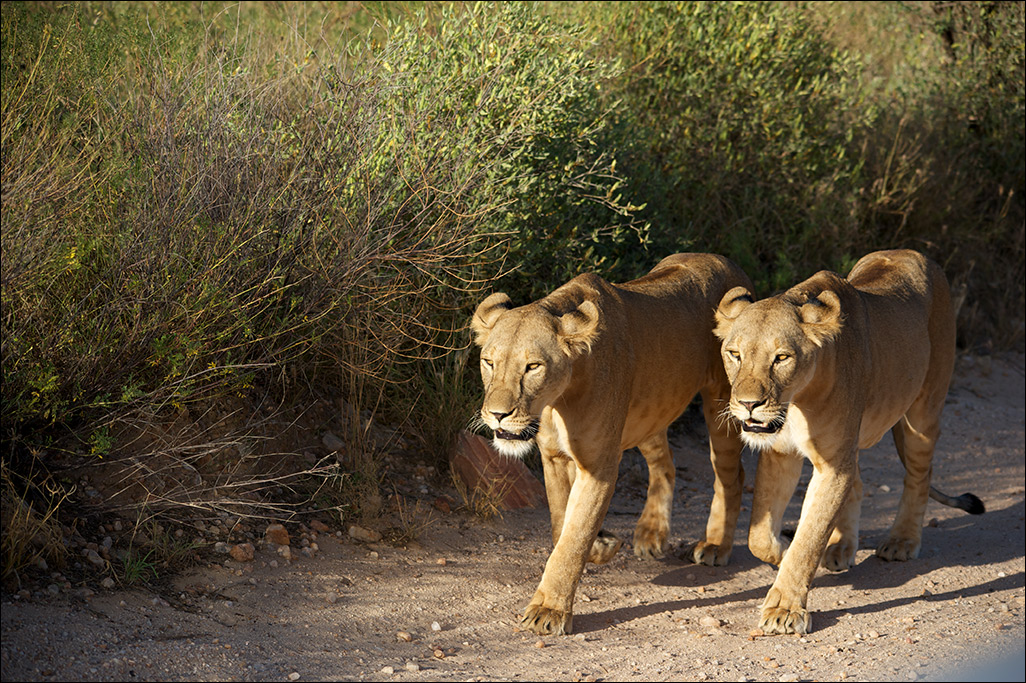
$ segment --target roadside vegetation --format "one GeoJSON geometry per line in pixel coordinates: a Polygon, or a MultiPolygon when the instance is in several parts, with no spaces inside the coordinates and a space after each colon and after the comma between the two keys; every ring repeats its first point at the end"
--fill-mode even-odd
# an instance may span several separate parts
{"type": "MultiPolygon", "coordinates": [[[[287,517],[317,504],[345,518],[379,511],[381,424],[393,425],[433,467],[444,471],[453,439],[474,414],[479,381],[464,326],[477,301],[494,289],[527,303],[580,272],[595,271],[616,282],[636,277],[672,251],[717,251],[737,261],[767,295],[826,267],[843,273],[868,250],[896,247],[920,248],[943,265],[959,297],[960,346],[975,353],[1023,347],[1026,111],[1024,107],[1024,5],[1018,2],[798,3],[78,3],[4,3],[2,11],[2,264],[2,421],[4,581],[33,565],[63,563],[69,523],[60,513],[81,500],[84,471],[111,466],[121,495],[94,501],[98,517],[114,507],[145,523],[186,510],[216,515],[258,508],[287,517]],[[331,457],[292,452],[267,436],[303,424],[313,404],[330,404],[331,457]]],[[[153,544],[122,554],[135,580],[150,574],[153,544]]]]}

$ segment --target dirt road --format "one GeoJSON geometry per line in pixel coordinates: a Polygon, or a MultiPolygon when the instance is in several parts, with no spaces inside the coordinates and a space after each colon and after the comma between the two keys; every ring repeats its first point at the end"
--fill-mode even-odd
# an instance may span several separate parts
{"type": "MultiPolygon", "coordinates": [[[[161,590],[57,590],[2,596],[2,680],[724,680],[1024,680],[1024,562],[1024,359],[1019,354],[983,359],[960,358],[946,410],[946,427],[934,465],[934,484],[951,495],[973,490],[987,503],[987,514],[974,517],[930,502],[920,559],[905,563],[884,563],[872,555],[897,510],[902,473],[889,438],[861,456],[865,491],[861,543],[856,566],[846,573],[818,575],[810,597],[814,631],[806,636],[753,636],[759,605],[776,572],[749,554],[744,542],[752,493],[746,493],[733,556],[729,567],[697,567],[674,557],[659,561],[637,561],[626,547],[610,565],[589,568],[578,591],[573,636],[541,637],[517,630],[518,616],[534,590],[550,548],[547,510],[539,508],[510,512],[489,523],[461,512],[433,512],[416,541],[404,547],[359,543],[333,529],[316,535],[317,552],[310,558],[296,551],[290,561],[262,546],[248,563],[220,558],[174,579],[161,590]]],[[[681,433],[674,440],[678,477],[672,541],[678,547],[697,538],[709,507],[712,477],[701,435],[681,433]]],[[[629,539],[643,502],[645,473],[641,457],[627,453],[606,527],[629,539]]],[[[754,480],[755,461],[745,454],[749,484],[754,480]]],[[[788,513],[794,524],[798,513],[797,495],[788,513]]],[[[446,492],[431,489],[425,499],[446,492]]]]}

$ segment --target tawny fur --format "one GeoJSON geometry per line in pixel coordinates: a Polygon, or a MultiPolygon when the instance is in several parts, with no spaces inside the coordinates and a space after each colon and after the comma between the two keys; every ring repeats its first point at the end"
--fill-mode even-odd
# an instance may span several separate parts
{"type": "Polygon", "coordinates": [[[899,510],[889,533],[875,552],[885,560],[905,560],[918,556],[923,518],[929,494],[932,459],[955,357],[955,320],[948,285],[941,268],[915,251],[895,250],[872,253],[858,261],[846,280],[825,270],[778,296],[754,302],[750,292],[742,287],[727,293],[718,308],[716,333],[722,340],[723,361],[732,386],[729,413],[742,427],[745,441],[760,453],[748,546],[755,556],[781,567],[761,609],[760,628],[767,633],[806,633],[812,628],[806,598],[819,564],[831,570],[845,570],[855,562],[862,491],[858,465],[858,451],[876,444],[890,429],[906,471],[899,510]],[[782,516],[800,476],[803,458],[810,460],[814,469],[791,546],[780,536],[782,516]]]}
{"type": "Polygon", "coordinates": [[[719,255],[677,254],[662,260],[647,276],[618,286],[592,274],[578,276],[539,301],[515,308],[505,294],[492,294],[480,304],[470,324],[481,349],[481,369],[485,392],[480,418],[496,433],[495,446],[512,457],[525,454],[536,443],[541,455],[552,526],[553,549],[536,592],[525,611],[523,624],[538,634],[571,633],[575,592],[586,562],[606,562],[616,553],[621,541],[600,530],[611,498],[623,450],[637,446],[649,465],[648,497],[634,535],[634,552],[641,557],[661,557],[666,550],[675,473],[666,430],[700,391],[710,435],[711,458],[716,478],[715,495],[704,539],[693,548],[694,560],[708,564],[724,564],[730,556],[743,483],[738,432],[718,416],[730,394],[713,331],[715,306],[729,289],[752,286],[739,268],[719,255]]]}

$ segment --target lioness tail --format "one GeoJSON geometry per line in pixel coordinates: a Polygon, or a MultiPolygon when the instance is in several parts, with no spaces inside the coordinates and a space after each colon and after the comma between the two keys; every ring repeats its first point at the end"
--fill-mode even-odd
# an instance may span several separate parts
{"type": "Polygon", "coordinates": [[[930,486],[930,498],[947,506],[959,508],[973,515],[982,514],[985,512],[985,507],[983,502],[975,495],[971,493],[965,493],[957,497],[948,496],[935,488],[930,486]]]}

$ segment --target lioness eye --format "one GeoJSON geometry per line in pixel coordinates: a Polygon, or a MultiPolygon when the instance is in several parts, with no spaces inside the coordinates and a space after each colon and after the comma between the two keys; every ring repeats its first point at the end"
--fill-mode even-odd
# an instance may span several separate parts
{"type": "Polygon", "coordinates": [[[525,370],[529,372],[535,370],[540,367],[541,367],[541,363],[534,362],[532,363],[528,363],[525,370]]]}
{"type": "Polygon", "coordinates": [[[740,355],[737,351],[729,350],[727,352],[731,359],[737,362],[741,361],[740,360],[740,355]]]}
{"type": "Polygon", "coordinates": [[[782,362],[786,361],[790,359],[790,355],[783,353],[781,353],[776,355],[776,359],[775,357],[776,362],[782,362]]]}
{"type": "Polygon", "coordinates": [[[489,368],[490,369],[494,366],[491,360],[486,359],[482,358],[481,360],[483,364],[489,368]]]}

